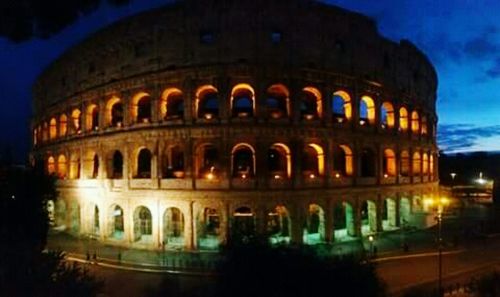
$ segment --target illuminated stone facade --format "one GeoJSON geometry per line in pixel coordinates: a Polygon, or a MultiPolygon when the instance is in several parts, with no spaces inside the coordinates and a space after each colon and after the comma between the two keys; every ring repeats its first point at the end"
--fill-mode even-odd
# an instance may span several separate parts
{"type": "Polygon", "coordinates": [[[230,0],[192,1],[188,0],[125,19],[97,33],[63,55],[41,75],[34,86],[33,155],[36,162],[43,162],[48,172],[58,175],[60,198],[55,205],[55,224],[77,235],[92,235],[107,243],[131,247],[154,249],[167,248],[212,249],[229,240],[260,234],[269,236],[270,240],[311,244],[349,240],[369,233],[395,229],[404,226],[424,226],[431,218],[425,210],[424,199],[437,193],[437,149],[435,139],[436,116],[435,105],[437,80],[435,70],[424,55],[408,41],[395,43],[380,36],[373,21],[361,15],[309,0],[249,1],[230,0]]]}

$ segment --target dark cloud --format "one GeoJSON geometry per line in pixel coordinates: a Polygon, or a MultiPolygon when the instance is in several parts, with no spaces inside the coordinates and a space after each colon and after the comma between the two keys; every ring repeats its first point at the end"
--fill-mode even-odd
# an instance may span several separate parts
{"type": "Polygon", "coordinates": [[[500,136],[500,125],[495,125],[478,127],[470,124],[443,124],[439,125],[438,134],[438,141],[440,148],[447,152],[462,151],[470,149],[473,147],[477,146],[482,138],[487,138],[496,136],[500,136]]]}
{"type": "Polygon", "coordinates": [[[451,61],[457,63],[461,62],[463,54],[462,47],[463,49],[463,44],[459,42],[453,41],[447,33],[442,32],[431,35],[421,33],[417,35],[415,39],[416,43],[429,57],[433,63],[438,64],[442,64],[446,62],[451,61]]]}
{"type": "Polygon", "coordinates": [[[482,59],[485,58],[489,58],[497,54],[500,49],[500,45],[494,41],[492,37],[490,37],[494,35],[488,33],[481,36],[468,41],[464,45],[464,53],[468,55],[469,57],[482,59]]]}
{"type": "Polygon", "coordinates": [[[500,77],[500,57],[497,57],[492,66],[486,71],[486,75],[490,78],[494,79],[500,77]]]}

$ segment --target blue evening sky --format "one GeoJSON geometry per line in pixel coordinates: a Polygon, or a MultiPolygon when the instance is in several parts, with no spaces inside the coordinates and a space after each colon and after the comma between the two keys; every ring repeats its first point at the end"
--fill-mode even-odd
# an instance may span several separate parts
{"type": "MultiPolygon", "coordinates": [[[[500,90],[500,22],[498,13],[500,9],[500,1],[493,0],[322,0],[370,16],[377,21],[380,33],[393,40],[408,39],[424,51],[436,67],[439,79],[438,98],[439,130],[438,134],[439,147],[447,152],[472,151],[500,151],[500,100],[497,95],[500,90]]],[[[132,0],[130,5],[119,8],[112,8],[105,5],[91,15],[82,18],[59,34],[48,40],[33,40],[18,44],[11,43],[4,39],[0,39],[0,99],[2,103],[0,110],[0,137],[0,146],[10,144],[13,148],[17,159],[21,160],[29,149],[30,133],[28,129],[31,112],[31,86],[38,74],[52,61],[69,47],[79,42],[92,32],[128,15],[162,5],[167,0],[132,0]]]]}

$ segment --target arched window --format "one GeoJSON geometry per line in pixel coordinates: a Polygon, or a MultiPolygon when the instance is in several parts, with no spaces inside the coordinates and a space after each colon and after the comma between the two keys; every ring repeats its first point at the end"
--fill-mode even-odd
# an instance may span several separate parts
{"type": "Polygon", "coordinates": [[[434,175],[434,155],[435,154],[431,153],[429,159],[429,172],[432,178],[434,175]]]}
{"type": "Polygon", "coordinates": [[[59,120],[59,136],[62,137],[66,136],[67,132],[67,116],[65,114],[61,114],[59,120]]]}
{"type": "Polygon", "coordinates": [[[118,205],[113,205],[111,206],[110,215],[110,236],[117,239],[121,239],[123,238],[124,226],[124,218],[123,209],[118,205]]]}
{"type": "Polygon", "coordinates": [[[421,134],[423,135],[427,135],[428,133],[428,129],[427,118],[424,116],[422,116],[421,125],[421,134]]]}
{"type": "Polygon", "coordinates": [[[352,150],[346,145],[339,145],[334,151],[334,169],[338,175],[338,177],[343,176],[352,176],[353,172],[353,157],[352,150]]]}
{"type": "Polygon", "coordinates": [[[422,172],[425,176],[426,175],[429,173],[429,158],[427,153],[424,153],[422,157],[422,172]]]}
{"type": "Polygon", "coordinates": [[[99,169],[99,158],[97,154],[95,154],[93,158],[92,175],[90,176],[94,179],[98,177],[99,169]]]}
{"type": "Polygon", "coordinates": [[[74,153],[70,155],[70,164],[69,177],[72,179],[78,179],[80,178],[81,162],[79,156],[79,154],[74,153]]]}
{"type": "Polygon", "coordinates": [[[53,156],[50,156],[47,161],[47,170],[48,174],[54,174],[56,171],[55,164],[55,160],[53,156]]]}
{"type": "Polygon", "coordinates": [[[123,104],[120,99],[121,98],[115,97],[113,97],[108,101],[106,111],[107,109],[106,121],[109,126],[114,127],[119,127],[123,125],[124,117],[124,109],[123,104]]]}
{"type": "Polygon", "coordinates": [[[72,128],[75,134],[80,134],[81,132],[81,111],[78,109],[74,109],[72,112],[71,116],[72,124],[72,128]]]}
{"type": "Polygon", "coordinates": [[[403,176],[407,176],[409,175],[410,165],[410,158],[409,154],[407,150],[403,150],[400,155],[400,174],[403,176]]]}
{"type": "Polygon", "coordinates": [[[255,173],[255,159],[254,155],[255,153],[254,148],[247,144],[238,144],[233,148],[232,153],[232,173],[233,177],[238,177],[242,178],[253,177],[255,173]]]}
{"type": "Polygon", "coordinates": [[[45,122],[43,123],[42,138],[45,143],[49,138],[49,127],[47,122],[45,122]]]}
{"type": "Polygon", "coordinates": [[[219,154],[218,150],[215,146],[210,144],[207,144],[200,147],[198,159],[199,176],[209,179],[213,179],[217,176],[219,168],[219,154]]]}
{"type": "Polygon", "coordinates": [[[215,87],[207,85],[199,88],[196,93],[197,103],[197,112],[198,118],[209,120],[214,119],[219,117],[219,104],[218,91],[215,87]]]}
{"type": "Polygon", "coordinates": [[[137,102],[137,122],[140,123],[147,123],[151,122],[152,118],[151,117],[152,113],[151,112],[151,97],[148,95],[143,95],[137,102]]]}
{"type": "Polygon", "coordinates": [[[220,231],[220,218],[218,213],[216,209],[212,208],[204,208],[202,216],[203,214],[202,221],[203,228],[201,231],[202,235],[201,237],[211,236],[215,236],[219,235],[220,231]]]}
{"type": "Polygon", "coordinates": [[[310,120],[320,118],[322,115],[322,99],[321,94],[316,88],[312,87],[305,87],[302,91],[301,104],[300,109],[301,107],[301,116],[303,119],[310,120]]]}
{"type": "Polygon", "coordinates": [[[313,178],[317,176],[324,176],[324,153],[322,147],[316,144],[309,144],[304,147],[302,158],[302,167],[303,173],[305,173],[308,177],[313,178]]]}
{"type": "Polygon", "coordinates": [[[382,105],[380,115],[381,123],[381,127],[384,128],[393,128],[395,123],[394,110],[393,105],[389,102],[384,102],[382,105]]]}
{"type": "Polygon", "coordinates": [[[134,215],[134,237],[136,241],[143,239],[142,236],[147,235],[151,235],[152,233],[152,218],[151,213],[148,208],[144,207],[145,206],[140,206],[135,210],[134,215]]]}
{"type": "Polygon", "coordinates": [[[166,160],[167,162],[165,170],[165,176],[168,178],[183,178],[185,174],[184,169],[184,153],[181,147],[177,145],[171,146],[167,149],[167,156],[166,160]]]}
{"type": "Polygon", "coordinates": [[[267,114],[269,118],[275,119],[284,118],[289,116],[289,91],[284,85],[280,84],[276,84],[271,86],[267,89],[266,97],[267,95],[266,102],[267,114]]]}
{"type": "Polygon", "coordinates": [[[233,117],[245,118],[246,117],[251,117],[254,115],[255,103],[255,93],[253,89],[250,85],[246,84],[237,84],[233,89],[231,94],[232,114],[233,117]]]}
{"type": "Polygon", "coordinates": [[[360,108],[359,112],[360,124],[363,125],[369,125],[367,124],[373,125],[375,122],[375,106],[374,101],[371,97],[367,96],[362,96],[360,102],[360,108]]]}
{"type": "Polygon", "coordinates": [[[384,176],[395,176],[396,174],[396,157],[394,151],[391,149],[385,149],[384,152],[383,166],[384,172],[384,176]]]}
{"type": "Polygon", "coordinates": [[[361,156],[360,159],[361,163],[360,166],[361,172],[361,177],[374,177],[376,172],[376,168],[375,155],[372,149],[368,148],[364,148],[361,152],[361,156]]]}
{"type": "Polygon", "coordinates": [[[123,176],[123,157],[120,151],[119,152],[118,150],[114,152],[112,159],[112,178],[115,179],[121,179],[123,176]]]}
{"type": "Polygon", "coordinates": [[[407,131],[408,129],[408,112],[406,108],[405,107],[401,107],[399,110],[399,127],[401,131],[407,131]]]}
{"type": "Polygon", "coordinates": [[[421,172],[421,156],[419,152],[415,152],[413,155],[412,167],[413,171],[413,175],[419,175],[421,172]]]}
{"type": "Polygon", "coordinates": [[[151,152],[147,149],[146,148],[142,148],[139,152],[137,159],[137,178],[151,178],[151,162],[152,156],[151,152]]]}
{"type": "Polygon", "coordinates": [[[273,177],[278,179],[281,178],[289,178],[291,175],[291,162],[290,149],[286,145],[279,143],[272,145],[268,151],[268,166],[269,172],[273,177]]]}
{"type": "Polygon", "coordinates": [[[184,97],[182,91],[175,88],[171,88],[164,91],[162,95],[162,99],[160,107],[162,117],[166,120],[175,120],[184,118],[184,97]]]}
{"type": "Polygon", "coordinates": [[[49,131],[49,138],[52,140],[56,138],[57,136],[57,122],[55,118],[51,118],[49,124],[50,122],[49,131]]]}
{"type": "Polygon", "coordinates": [[[65,155],[61,155],[63,154],[59,155],[57,163],[57,169],[58,177],[62,179],[63,179],[66,177],[67,171],[67,163],[65,155]]]}
{"type": "Polygon", "coordinates": [[[346,120],[350,120],[352,116],[352,106],[351,99],[348,93],[344,91],[338,91],[333,94],[332,103],[332,109],[333,117],[336,122],[342,122],[346,120]]]}
{"type": "Polygon", "coordinates": [[[414,134],[419,134],[420,130],[420,122],[419,115],[417,111],[413,111],[411,115],[411,129],[414,134]]]}
{"type": "Polygon", "coordinates": [[[87,129],[90,131],[94,131],[98,130],[99,120],[99,112],[98,107],[96,104],[92,104],[87,108],[86,121],[87,125],[87,129]]]}
{"type": "Polygon", "coordinates": [[[177,207],[171,207],[165,210],[164,217],[164,240],[165,244],[169,245],[170,244],[174,244],[183,243],[182,241],[184,234],[184,217],[182,212],[177,207]]]}

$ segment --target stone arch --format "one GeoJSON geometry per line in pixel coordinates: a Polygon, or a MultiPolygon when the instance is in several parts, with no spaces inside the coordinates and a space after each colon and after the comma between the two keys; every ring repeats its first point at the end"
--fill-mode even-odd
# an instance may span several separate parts
{"type": "Polygon", "coordinates": [[[365,96],[367,95],[361,97],[360,101],[359,114],[360,124],[363,125],[371,125],[375,124],[375,103],[373,99],[369,96],[365,96]]]}
{"type": "Polygon", "coordinates": [[[80,177],[81,165],[81,161],[79,153],[73,153],[70,155],[69,174],[69,178],[72,179],[79,179],[80,177]]]}
{"type": "Polygon", "coordinates": [[[67,117],[64,113],[60,115],[59,120],[59,137],[63,137],[67,135],[67,117]]]}
{"type": "Polygon", "coordinates": [[[301,96],[301,101],[300,110],[302,119],[311,120],[321,118],[323,113],[322,108],[323,110],[322,103],[322,96],[318,89],[314,87],[309,86],[302,89],[301,96]]]}
{"type": "Polygon", "coordinates": [[[220,156],[219,154],[219,150],[214,144],[206,143],[198,146],[196,158],[196,162],[198,177],[203,178],[212,179],[216,178],[219,174],[220,169],[219,160],[220,156]]]}
{"type": "Polygon", "coordinates": [[[304,175],[310,178],[314,178],[318,176],[324,176],[325,164],[325,156],[323,148],[319,145],[314,143],[310,143],[305,146],[302,155],[302,169],[304,175]]]}
{"type": "Polygon", "coordinates": [[[268,159],[269,173],[275,178],[290,178],[291,176],[292,165],[291,162],[291,152],[288,146],[282,143],[275,143],[268,149],[268,159]]]}
{"type": "Polygon", "coordinates": [[[384,177],[389,176],[391,177],[396,176],[396,171],[397,173],[396,166],[396,156],[393,150],[388,148],[384,150],[383,161],[383,169],[384,177]]]}
{"type": "Polygon", "coordinates": [[[334,236],[335,240],[340,242],[350,240],[356,236],[355,214],[355,210],[352,204],[346,201],[335,203],[333,214],[334,228],[334,236]]]}
{"type": "Polygon", "coordinates": [[[75,110],[74,108],[71,114],[71,120],[72,130],[74,134],[80,134],[81,132],[82,121],[81,118],[81,112],[77,107],[75,110]]]}
{"type": "Polygon", "coordinates": [[[107,101],[106,106],[106,114],[105,119],[108,126],[115,127],[120,127],[123,125],[124,121],[124,106],[122,101],[119,97],[113,96],[107,101]]]}
{"type": "Polygon", "coordinates": [[[151,151],[147,148],[143,147],[138,150],[136,161],[136,168],[135,177],[138,178],[151,178],[152,170],[152,155],[151,151]]]}
{"type": "Polygon", "coordinates": [[[231,154],[231,159],[232,177],[238,177],[242,178],[253,177],[255,174],[256,163],[255,154],[255,150],[250,144],[244,143],[239,143],[233,147],[231,154]]]}
{"type": "Polygon", "coordinates": [[[67,174],[67,162],[66,157],[64,154],[60,154],[58,157],[57,164],[57,171],[58,177],[62,179],[66,178],[67,174]]]}
{"type": "Polygon", "coordinates": [[[184,215],[180,209],[175,207],[170,207],[165,210],[163,217],[163,244],[167,247],[183,247],[185,244],[185,222],[184,215]]]}
{"type": "Polygon", "coordinates": [[[347,145],[338,145],[334,150],[334,164],[335,176],[339,177],[342,176],[347,177],[353,175],[353,153],[351,148],[347,145]]]}
{"type": "Polygon", "coordinates": [[[414,176],[417,175],[421,174],[421,157],[420,152],[417,151],[413,153],[412,160],[412,172],[414,176]]]}
{"type": "Polygon", "coordinates": [[[266,230],[271,244],[288,243],[290,242],[292,229],[290,215],[288,209],[283,205],[278,205],[267,212],[266,226],[266,230]]]}
{"type": "Polygon", "coordinates": [[[274,84],[267,88],[266,92],[266,96],[265,105],[267,110],[267,114],[268,118],[274,119],[287,118],[290,114],[289,92],[287,87],[282,84],[274,84]]]}
{"type": "Polygon", "coordinates": [[[408,151],[407,150],[403,150],[400,154],[400,174],[403,176],[408,176],[410,171],[410,156],[408,151]]]}
{"type": "Polygon", "coordinates": [[[112,155],[110,170],[111,168],[110,177],[113,179],[122,179],[123,175],[124,161],[122,153],[118,150],[115,150],[112,155]]]}
{"type": "Polygon", "coordinates": [[[180,89],[174,88],[169,88],[164,90],[161,97],[160,104],[160,114],[162,119],[167,120],[175,120],[184,118],[184,98],[183,93],[180,89]]]}
{"type": "Polygon", "coordinates": [[[372,148],[366,147],[361,150],[360,159],[360,176],[363,177],[375,177],[376,175],[376,158],[375,153],[372,148]]]}
{"type": "Polygon", "coordinates": [[[413,111],[411,114],[411,127],[412,133],[417,134],[421,133],[420,132],[420,120],[418,111],[413,111]]]}
{"type": "Polygon", "coordinates": [[[203,119],[209,120],[214,119],[219,117],[219,107],[220,103],[218,91],[214,86],[210,85],[205,85],[198,88],[196,92],[196,114],[198,118],[203,119]]]}
{"type": "Polygon", "coordinates": [[[397,214],[398,212],[396,199],[389,197],[384,199],[383,198],[383,203],[381,211],[382,229],[387,231],[388,230],[393,230],[397,227],[399,223],[397,219],[397,214]]]}
{"type": "Polygon", "coordinates": [[[399,110],[399,129],[404,132],[408,130],[408,111],[405,107],[401,107],[399,110]]]}
{"type": "Polygon", "coordinates": [[[241,206],[234,210],[232,215],[231,238],[236,242],[246,242],[251,239],[255,237],[256,229],[255,214],[250,207],[245,206],[241,206]]]}
{"type": "Polygon", "coordinates": [[[306,220],[305,222],[303,240],[305,244],[310,244],[312,245],[324,242],[326,233],[325,232],[325,213],[322,207],[317,204],[312,203],[308,205],[307,212],[306,220]]]}
{"type": "Polygon", "coordinates": [[[361,204],[360,212],[361,222],[362,227],[361,230],[363,235],[369,234],[372,233],[377,232],[377,205],[375,201],[371,200],[364,200],[361,204]]]}
{"type": "Polygon", "coordinates": [[[170,145],[166,148],[165,155],[163,159],[163,175],[167,178],[183,178],[185,175],[185,164],[184,160],[185,156],[181,145],[177,144],[173,144],[175,145],[170,145]]]}
{"type": "Polygon", "coordinates": [[[427,175],[429,172],[429,157],[427,153],[423,153],[422,158],[422,174],[427,175]]]}
{"type": "Polygon", "coordinates": [[[340,90],[333,93],[332,103],[332,107],[331,105],[334,120],[340,123],[346,120],[350,120],[352,117],[352,104],[350,95],[346,91],[340,90]]]}
{"type": "Polygon", "coordinates": [[[198,214],[197,221],[197,228],[198,234],[197,238],[198,242],[197,246],[202,250],[206,249],[210,250],[218,248],[222,242],[222,235],[221,224],[222,218],[220,212],[217,208],[207,207],[203,207],[198,214]]]}
{"type": "Polygon", "coordinates": [[[380,112],[381,126],[383,128],[393,128],[395,124],[394,108],[391,102],[386,101],[382,104],[380,112]]]}
{"type": "Polygon", "coordinates": [[[409,198],[403,197],[401,199],[400,197],[399,210],[400,227],[404,228],[408,227],[411,223],[411,201],[409,198]]]}
{"type": "Polygon", "coordinates": [[[56,165],[55,158],[53,156],[49,156],[47,159],[47,170],[48,174],[52,174],[56,173],[56,165]]]}
{"type": "Polygon", "coordinates": [[[99,109],[97,105],[98,104],[89,104],[89,105],[86,110],[86,125],[87,131],[95,131],[99,129],[99,109]]]}
{"type": "Polygon", "coordinates": [[[237,117],[242,118],[249,117],[253,117],[255,110],[255,92],[253,88],[248,84],[244,83],[240,83],[233,87],[231,94],[231,99],[230,104],[231,102],[232,117],[237,117]]]}
{"type": "Polygon", "coordinates": [[[56,138],[57,136],[57,122],[56,118],[51,118],[49,122],[49,139],[52,140],[56,138]]]}
{"type": "Polygon", "coordinates": [[[124,220],[124,212],[122,207],[117,204],[113,204],[109,207],[108,214],[108,237],[119,240],[124,239],[124,233],[125,229],[124,220]]]}
{"type": "Polygon", "coordinates": [[[147,243],[152,242],[152,216],[151,212],[147,207],[143,206],[138,206],[134,211],[134,242],[140,242],[147,243]]]}
{"type": "Polygon", "coordinates": [[[152,99],[149,93],[143,92],[139,92],[132,97],[131,114],[132,118],[138,123],[148,123],[152,121],[152,99]]]}

